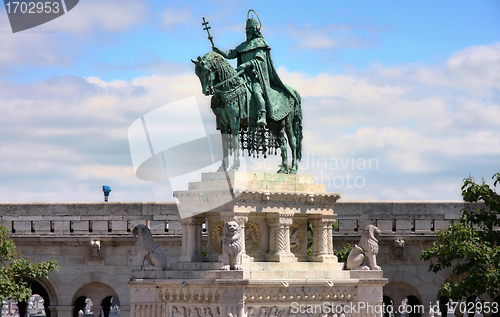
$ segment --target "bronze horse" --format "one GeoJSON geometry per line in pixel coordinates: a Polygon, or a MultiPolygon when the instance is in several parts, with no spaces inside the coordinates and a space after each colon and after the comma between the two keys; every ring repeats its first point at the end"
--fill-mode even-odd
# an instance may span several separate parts
{"type": "Polygon", "coordinates": [[[195,64],[195,72],[201,82],[203,94],[207,96],[212,95],[211,106],[217,120],[217,128],[221,131],[223,154],[222,164],[218,171],[227,171],[229,164],[229,151],[234,149],[234,161],[230,170],[238,170],[240,163],[239,155],[240,143],[244,143],[243,147],[254,153],[265,152],[280,147],[282,162],[281,166],[277,173],[285,173],[296,174],[298,169],[298,163],[301,159],[302,145],[302,116],[300,96],[291,86],[287,88],[294,94],[293,98],[285,98],[282,93],[280,98],[273,98],[277,102],[283,102],[282,106],[287,110],[283,118],[275,121],[268,117],[268,125],[265,129],[257,126],[257,112],[251,101],[251,93],[245,81],[226,59],[216,52],[210,52],[203,56],[191,61],[195,64]],[[291,149],[292,157],[291,169],[288,168],[287,149],[287,139],[291,149]]]}

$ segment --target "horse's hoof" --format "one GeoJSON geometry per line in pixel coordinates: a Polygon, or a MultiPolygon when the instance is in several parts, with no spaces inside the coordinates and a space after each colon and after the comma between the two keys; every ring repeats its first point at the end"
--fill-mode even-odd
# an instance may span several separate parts
{"type": "Polygon", "coordinates": [[[226,167],[222,165],[221,165],[217,171],[218,172],[225,172],[226,171],[226,167]]]}
{"type": "Polygon", "coordinates": [[[238,162],[236,163],[234,163],[230,170],[233,171],[237,171],[239,169],[240,165],[240,163],[238,162]]]}
{"type": "Polygon", "coordinates": [[[284,169],[283,167],[281,168],[276,172],[279,174],[288,174],[287,168],[285,167],[284,169]]]}
{"type": "Polygon", "coordinates": [[[297,174],[297,168],[292,168],[289,172],[289,174],[297,174]]]}

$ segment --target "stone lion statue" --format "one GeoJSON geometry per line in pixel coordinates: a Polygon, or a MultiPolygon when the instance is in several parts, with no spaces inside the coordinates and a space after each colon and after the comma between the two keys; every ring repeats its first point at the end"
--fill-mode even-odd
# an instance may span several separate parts
{"type": "Polygon", "coordinates": [[[224,232],[224,236],[222,246],[223,253],[222,260],[222,270],[242,270],[242,262],[243,242],[241,234],[241,228],[237,221],[230,221],[225,224],[224,232]]]}
{"type": "Polygon", "coordinates": [[[371,270],[381,270],[380,266],[378,266],[376,260],[376,256],[379,250],[377,237],[380,235],[380,231],[375,225],[369,225],[363,230],[359,244],[360,245],[355,245],[349,254],[347,260],[347,269],[356,270],[371,270]],[[368,261],[370,266],[363,265],[366,259],[368,261]]]}
{"type": "Polygon", "coordinates": [[[152,235],[150,229],[146,226],[142,224],[135,226],[132,232],[134,236],[137,240],[134,247],[134,251],[137,257],[137,265],[134,270],[165,270],[167,266],[166,256],[165,256],[164,252],[160,249],[158,244],[153,241],[152,235]],[[149,262],[150,265],[145,266],[145,261],[149,262]]]}

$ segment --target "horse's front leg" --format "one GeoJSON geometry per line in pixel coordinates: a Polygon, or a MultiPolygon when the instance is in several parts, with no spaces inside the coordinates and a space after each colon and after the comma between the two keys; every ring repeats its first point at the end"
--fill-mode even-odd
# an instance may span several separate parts
{"type": "Polygon", "coordinates": [[[221,129],[221,134],[222,144],[223,154],[222,163],[217,172],[222,172],[226,171],[229,164],[228,151],[228,137],[229,137],[228,133],[221,129]]]}
{"type": "Polygon", "coordinates": [[[233,149],[234,156],[234,160],[233,165],[230,170],[236,171],[238,170],[240,166],[239,147],[239,132],[240,128],[239,121],[239,117],[235,116],[231,118],[231,133],[233,149]]]}
{"type": "Polygon", "coordinates": [[[297,158],[296,143],[296,139],[295,134],[294,134],[291,120],[289,120],[290,122],[286,124],[286,132],[288,140],[290,145],[292,156],[292,166],[289,173],[292,174],[297,174],[298,166],[297,158]]]}
{"type": "Polygon", "coordinates": [[[277,173],[282,174],[286,174],[288,173],[287,154],[287,142],[285,137],[285,133],[284,129],[281,129],[279,133],[280,133],[278,139],[279,144],[281,152],[282,162],[281,167],[277,172],[277,173]]]}

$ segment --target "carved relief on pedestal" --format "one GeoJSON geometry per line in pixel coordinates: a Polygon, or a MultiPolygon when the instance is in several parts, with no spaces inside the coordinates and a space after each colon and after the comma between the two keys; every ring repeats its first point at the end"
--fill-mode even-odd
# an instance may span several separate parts
{"type": "MultiPolygon", "coordinates": [[[[253,222],[249,221],[245,225],[245,246],[246,252],[250,253],[255,251],[259,248],[261,240],[261,233],[259,228],[257,224],[253,222]]],[[[224,235],[224,225],[222,220],[214,225],[211,235],[212,247],[213,251],[220,253],[222,253],[222,243],[224,235]]]]}
{"type": "Polygon", "coordinates": [[[248,307],[248,310],[247,317],[282,317],[287,316],[289,315],[288,310],[290,309],[286,307],[282,308],[278,308],[277,306],[261,306],[260,308],[258,307],[248,307]]]}
{"type": "Polygon", "coordinates": [[[163,302],[170,303],[176,302],[195,303],[209,303],[218,302],[220,299],[220,294],[219,289],[215,288],[206,287],[194,288],[177,288],[165,287],[159,289],[158,294],[158,299],[163,302]]]}
{"type": "Polygon", "coordinates": [[[220,311],[219,307],[192,307],[176,306],[172,306],[172,311],[171,316],[174,317],[220,317],[220,311]]]}
{"type": "Polygon", "coordinates": [[[213,251],[220,253],[222,253],[222,243],[223,239],[224,225],[222,221],[220,221],[214,225],[211,235],[211,239],[213,251]]]}
{"type": "Polygon", "coordinates": [[[300,251],[303,245],[305,239],[304,236],[304,231],[300,225],[296,223],[292,223],[290,227],[290,251],[295,253],[300,251]]]}
{"type": "Polygon", "coordinates": [[[256,223],[249,221],[245,224],[245,248],[247,253],[250,253],[255,251],[259,248],[261,240],[261,235],[260,230],[256,223]]]}

